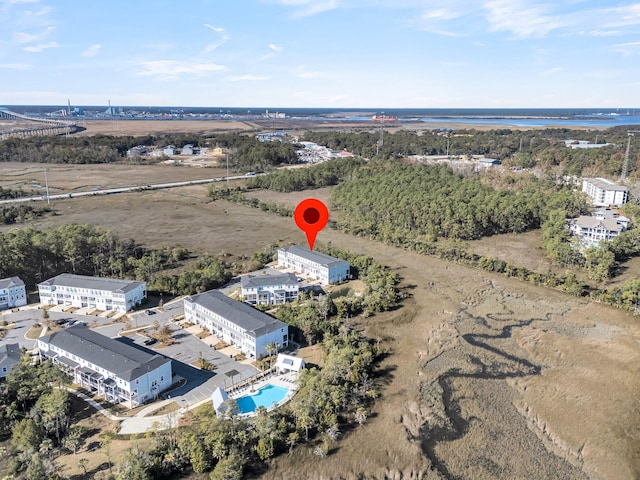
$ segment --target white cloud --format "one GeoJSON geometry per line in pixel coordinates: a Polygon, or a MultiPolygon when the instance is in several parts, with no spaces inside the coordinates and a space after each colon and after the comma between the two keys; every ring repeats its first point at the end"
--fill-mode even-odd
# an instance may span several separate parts
{"type": "Polygon", "coordinates": [[[227,67],[218,64],[207,62],[188,62],[169,60],[158,60],[154,61],[141,62],[140,66],[142,70],[138,72],[138,76],[163,76],[167,78],[174,78],[180,75],[190,74],[188,75],[202,76],[210,73],[222,71],[227,67]]]}
{"type": "Polygon", "coordinates": [[[263,55],[260,59],[262,61],[275,57],[278,53],[282,51],[283,49],[282,47],[272,43],[268,45],[268,47],[271,51],[263,55]]]}
{"type": "Polygon", "coordinates": [[[4,5],[13,5],[20,4],[33,3],[37,3],[40,1],[38,0],[0,0],[0,2],[4,5]]]}
{"type": "Polygon", "coordinates": [[[268,80],[271,78],[267,76],[263,76],[248,74],[244,74],[246,75],[234,75],[236,76],[231,75],[226,77],[225,80],[233,82],[246,81],[263,81],[268,80]]]}
{"type": "Polygon", "coordinates": [[[19,70],[28,70],[32,68],[32,65],[28,64],[20,63],[14,63],[12,64],[0,64],[0,69],[19,70]]]}
{"type": "Polygon", "coordinates": [[[311,16],[336,9],[340,7],[338,0],[279,0],[278,3],[295,8],[293,16],[297,18],[311,16]]]}
{"type": "Polygon", "coordinates": [[[101,48],[101,44],[94,44],[89,47],[83,51],[81,55],[84,57],[92,57],[96,56],[99,52],[101,48]]]}
{"type": "Polygon", "coordinates": [[[310,71],[306,70],[305,66],[301,65],[293,69],[293,73],[298,77],[303,79],[322,78],[326,78],[329,76],[327,73],[319,71],[310,71]]]}
{"type": "MultiPolygon", "coordinates": [[[[622,31],[618,30],[601,30],[595,29],[585,33],[589,34],[588,35],[597,37],[610,36],[622,35],[623,33],[622,31]]],[[[580,32],[583,33],[585,32],[580,32]]]]}
{"type": "Polygon", "coordinates": [[[206,23],[202,25],[206,26],[205,27],[215,32],[220,33],[224,32],[225,30],[224,28],[211,25],[211,24],[206,23]]]}
{"type": "Polygon", "coordinates": [[[543,77],[548,77],[564,71],[564,67],[555,67],[542,71],[538,73],[538,76],[543,77]]]}
{"type": "Polygon", "coordinates": [[[552,16],[545,13],[546,7],[521,0],[491,0],[484,4],[486,11],[486,17],[493,31],[507,31],[512,33],[514,38],[520,39],[527,38],[539,38],[547,36],[550,32],[564,26],[566,26],[560,16],[552,16]]]}
{"type": "Polygon", "coordinates": [[[59,48],[61,46],[55,41],[50,41],[50,42],[33,45],[24,47],[21,49],[24,51],[32,53],[39,53],[47,49],[55,48],[59,48]]]}
{"type": "Polygon", "coordinates": [[[633,42],[629,42],[621,43],[613,45],[612,50],[616,52],[620,53],[625,57],[627,57],[640,52],[640,41],[635,41],[633,42]]]}
{"type": "Polygon", "coordinates": [[[215,32],[220,34],[220,41],[211,43],[205,46],[204,53],[209,53],[215,50],[221,46],[225,43],[230,39],[229,35],[225,33],[225,29],[221,27],[217,27],[209,24],[204,24],[205,27],[215,32]]]}

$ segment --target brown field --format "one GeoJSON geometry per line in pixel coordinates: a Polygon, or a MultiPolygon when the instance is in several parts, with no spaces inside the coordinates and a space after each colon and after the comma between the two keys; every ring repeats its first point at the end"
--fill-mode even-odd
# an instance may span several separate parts
{"type": "MultiPolygon", "coordinates": [[[[362,131],[375,130],[379,129],[381,125],[370,122],[347,122],[328,119],[310,121],[290,120],[252,120],[244,121],[238,120],[120,120],[116,122],[112,120],[91,120],[79,121],[78,125],[85,130],[74,135],[78,136],[89,136],[99,134],[140,136],[150,134],[190,133],[208,135],[226,132],[247,133],[274,130],[284,130],[294,133],[300,133],[310,130],[341,130],[362,131]]],[[[384,129],[389,131],[406,130],[430,130],[444,127],[458,129],[494,130],[498,127],[494,124],[478,124],[472,125],[453,122],[419,122],[409,123],[403,122],[384,124],[384,129]]],[[[513,125],[505,125],[498,128],[508,128],[512,130],[534,130],[548,127],[524,127],[513,125]]],[[[588,127],[571,127],[575,129],[585,129],[588,127]]],[[[595,129],[607,129],[595,127],[595,129]]]]}
{"type": "MultiPolygon", "coordinates": [[[[529,479],[533,478],[596,479],[627,479],[640,477],[640,383],[637,366],[640,361],[640,322],[625,312],[515,280],[460,266],[330,230],[323,230],[317,240],[356,252],[369,254],[399,274],[408,297],[400,309],[373,317],[356,319],[369,337],[379,340],[388,353],[380,365],[379,396],[364,427],[348,429],[325,460],[312,455],[310,446],[301,446],[292,453],[273,460],[263,479],[333,478],[426,479],[529,479]]],[[[306,241],[292,220],[223,201],[211,202],[205,197],[206,186],[64,200],[52,205],[61,214],[38,220],[39,227],[69,222],[98,224],[152,247],[180,245],[198,253],[227,253],[238,259],[277,241],[281,244],[306,241]]],[[[181,168],[153,166],[118,173],[124,167],[115,165],[93,174],[91,167],[73,170],[115,181],[137,174],[160,180],[181,168]]],[[[307,196],[326,196],[326,191],[270,195],[262,198],[292,205],[307,196]]],[[[539,263],[539,258],[514,243],[508,248],[523,262],[539,263]]],[[[64,475],[76,473],[79,454],[64,464],[64,475]]],[[[55,185],[65,188],[63,175],[55,185]]]]}

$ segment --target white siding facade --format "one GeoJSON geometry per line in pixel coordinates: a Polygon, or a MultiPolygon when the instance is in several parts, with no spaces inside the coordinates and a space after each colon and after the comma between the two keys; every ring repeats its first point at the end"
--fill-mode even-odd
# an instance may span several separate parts
{"type": "Polygon", "coordinates": [[[280,275],[248,276],[241,278],[241,295],[246,303],[253,305],[277,305],[292,301],[298,297],[299,291],[298,281],[295,275],[289,274],[280,275]]]}
{"type": "Polygon", "coordinates": [[[243,303],[231,299],[216,291],[211,291],[185,298],[184,309],[185,320],[191,323],[197,324],[213,333],[227,343],[236,347],[249,358],[259,358],[268,354],[266,346],[271,343],[278,343],[280,349],[288,346],[288,325],[243,303]]]}
{"type": "Polygon", "coordinates": [[[24,306],[27,304],[27,296],[24,282],[16,276],[0,280],[0,310],[2,310],[24,306]]]}
{"type": "Polygon", "coordinates": [[[134,281],[105,279],[96,277],[88,277],[76,275],[62,274],[38,285],[40,303],[48,305],[63,305],[72,307],[83,308],[87,307],[105,311],[111,311],[124,313],[134,308],[146,299],[146,283],[134,281]]]}
{"type": "Polygon", "coordinates": [[[585,178],[583,180],[582,191],[588,195],[591,199],[592,204],[595,206],[620,206],[628,201],[628,191],[627,187],[619,185],[609,180],[602,178],[585,178]]]}
{"type": "MultiPolygon", "coordinates": [[[[80,356],[72,343],[68,348],[56,345],[56,340],[49,340],[52,335],[39,339],[37,343],[41,358],[50,360],[72,377],[73,382],[81,386],[113,403],[125,403],[131,408],[157,398],[160,392],[169,388],[172,384],[172,373],[171,360],[160,356],[142,353],[144,360],[140,362],[133,362],[132,370],[114,371],[123,363],[118,359],[109,362],[109,357],[105,355],[105,351],[113,358],[118,356],[122,358],[127,357],[127,353],[118,351],[122,348],[137,349],[124,344],[118,345],[118,350],[109,353],[109,347],[99,343],[90,346],[89,350],[96,354],[95,356],[80,356]]],[[[88,342],[84,338],[72,339],[76,343],[88,342]]],[[[110,338],[106,341],[115,341],[110,338]]]]}
{"type": "Polygon", "coordinates": [[[292,270],[303,275],[319,281],[324,285],[334,284],[348,279],[350,272],[350,264],[346,261],[320,253],[311,251],[298,246],[294,246],[278,250],[278,265],[292,270]]]}

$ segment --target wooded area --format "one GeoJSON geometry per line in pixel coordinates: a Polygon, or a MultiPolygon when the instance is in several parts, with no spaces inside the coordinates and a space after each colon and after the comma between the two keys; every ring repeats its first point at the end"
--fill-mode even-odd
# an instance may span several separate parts
{"type": "Polygon", "coordinates": [[[477,177],[468,177],[455,173],[445,166],[406,166],[394,164],[380,164],[367,169],[360,169],[353,180],[339,184],[332,192],[331,197],[334,207],[340,211],[338,227],[354,234],[368,236],[399,245],[405,245],[417,240],[429,242],[444,238],[469,240],[500,233],[516,233],[538,227],[546,218],[550,207],[561,207],[573,216],[586,211],[586,203],[576,197],[570,189],[530,177],[520,177],[516,188],[506,189],[495,189],[485,184],[477,177]]]}
{"type": "Polygon", "coordinates": [[[126,159],[126,151],[135,145],[155,146],[161,149],[170,144],[180,147],[189,143],[196,147],[207,148],[220,147],[229,150],[229,162],[234,171],[265,171],[276,165],[298,163],[295,146],[289,143],[279,142],[264,143],[251,136],[236,134],[223,134],[207,137],[189,134],[174,134],[159,136],[147,135],[142,137],[98,135],[90,137],[56,136],[44,137],[10,138],[0,143],[0,162],[22,162],[75,164],[112,163],[125,161],[146,162],[162,161],[163,157],[140,156],[126,159]]]}
{"type": "MultiPolygon", "coordinates": [[[[333,132],[305,132],[304,140],[315,142],[333,149],[345,149],[363,157],[402,158],[414,155],[449,155],[453,157],[473,155],[480,155],[501,160],[504,165],[526,168],[538,167],[544,170],[556,169],[559,173],[567,175],[605,175],[620,176],[628,137],[626,127],[616,127],[603,131],[592,131],[561,129],[545,129],[522,131],[503,129],[484,131],[469,129],[450,131],[436,130],[415,132],[402,130],[383,133],[383,144],[379,147],[380,132],[373,130],[361,133],[333,132]],[[589,149],[573,149],[566,146],[564,140],[585,140],[600,144],[609,143],[613,145],[589,149]]],[[[640,168],[640,144],[632,142],[630,153],[632,173],[640,168]]]]}

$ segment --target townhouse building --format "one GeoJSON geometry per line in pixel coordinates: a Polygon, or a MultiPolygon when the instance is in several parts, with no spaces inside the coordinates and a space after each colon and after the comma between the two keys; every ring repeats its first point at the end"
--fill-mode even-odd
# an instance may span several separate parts
{"type": "Polygon", "coordinates": [[[323,285],[327,285],[340,282],[348,279],[350,274],[350,266],[349,262],[316,251],[312,251],[304,247],[295,245],[285,248],[278,249],[278,265],[290,269],[307,277],[320,281],[323,285]]]}
{"type": "Polygon", "coordinates": [[[0,310],[3,310],[23,306],[27,304],[27,296],[24,282],[18,277],[8,277],[10,278],[0,279],[0,310]]]}
{"type": "Polygon", "coordinates": [[[157,354],[152,354],[119,341],[100,334],[83,325],[75,325],[38,339],[37,344],[41,360],[48,360],[55,364],[72,377],[73,382],[104,398],[111,403],[124,403],[131,408],[157,398],[160,393],[172,385],[172,370],[171,359],[157,354]]]}
{"type": "Polygon", "coordinates": [[[62,305],[80,308],[88,307],[105,311],[111,311],[124,313],[138,306],[146,299],[147,293],[146,283],[138,281],[102,278],[64,273],[38,284],[40,303],[47,305],[62,305]]]}
{"type": "Polygon", "coordinates": [[[244,303],[231,299],[216,289],[199,294],[190,296],[184,299],[184,310],[185,320],[207,329],[227,343],[236,347],[244,353],[247,357],[255,359],[266,356],[269,352],[266,347],[270,344],[278,344],[278,348],[284,348],[288,345],[289,339],[288,325],[244,303]]]}
{"type": "Polygon", "coordinates": [[[288,273],[276,275],[249,275],[241,277],[241,295],[246,303],[253,305],[276,305],[281,304],[295,300],[298,296],[299,290],[298,278],[294,274],[288,273]]]}

